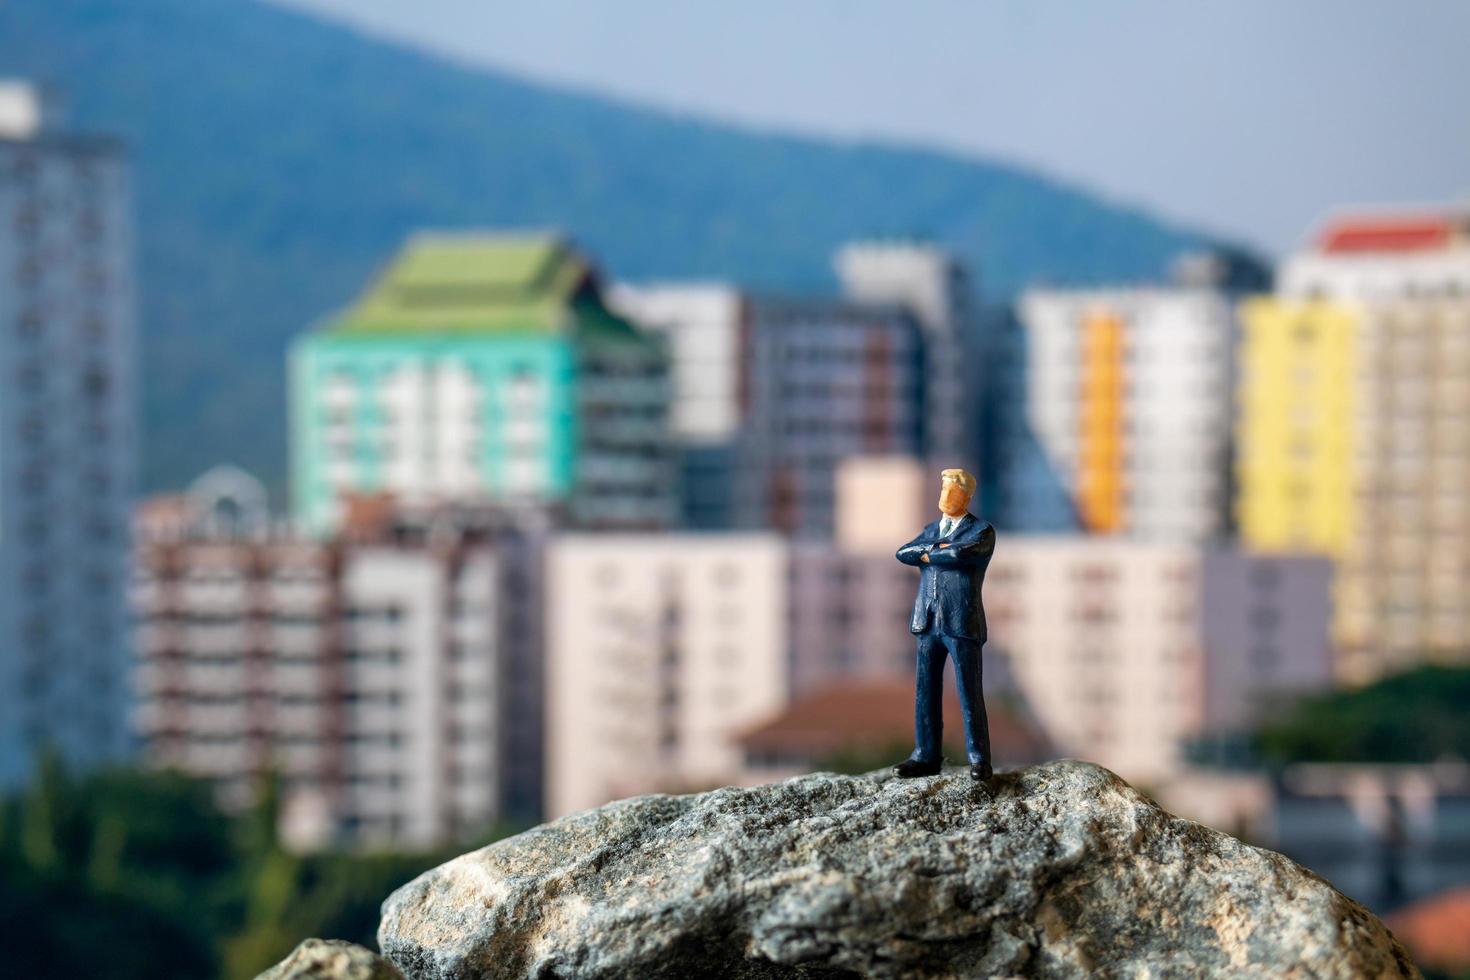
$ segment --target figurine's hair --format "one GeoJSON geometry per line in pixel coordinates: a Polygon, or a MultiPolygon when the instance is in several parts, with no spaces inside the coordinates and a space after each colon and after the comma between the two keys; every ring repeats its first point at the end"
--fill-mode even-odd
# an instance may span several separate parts
{"type": "Polygon", "coordinates": [[[977,486],[976,478],[966,470],[957,468],[951,468],[941,471],[941,480],[954,482],[969,495],[973,495],[977,486]]]}

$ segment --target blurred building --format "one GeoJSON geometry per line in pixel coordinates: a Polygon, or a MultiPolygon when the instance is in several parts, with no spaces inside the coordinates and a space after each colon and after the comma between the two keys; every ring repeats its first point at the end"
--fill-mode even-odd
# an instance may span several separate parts
{"type": "Polygon", "coordinates": [[[897,561],[891,553],[917,533],[917,528],[885,554],[848,552],[825,542],[793,542],[789,571],[790,608],[790,674],[793,694],[807,694],[842,678],[909,678],[909,710],[912,715],[916,643],[908,628],[919,577],[914,569],[897,561]]]}
{"type": "Polygon", "coordinates": [[[1299,764],[1286,768],[1275,788],[1267,844],[1310,868],[1381,915],[1470,881],[1470,766],[1457,762],[1429,765],[1299,764]]]}
{"type": "Polygon", "coordinates": [[[1183,765],[1186,741],[1204,732],[1212,720],[1233,724],[1237,718],[1250,718],[1271,696],[1325,687],[1331,682],[1325,651],[1327,571],[1322,561],[1257,558],[1182,544],[1160,544],[1099,537],[1001,536],[987,575],[985,598],[990,637],[987,646],[1008,654],[1018,687],[1059,749],[1106,765],[1129,779],[1148,782],[1170,776],[1183,765]],[[1238,660],[1248,650],[1249,674],[1235,665],[1211,666],[1212,659],[1238,660]]]}
{"type": "Polygon", "coordinates": [[[21,82],[0,82],[0,263],[6,271],[0,293],[0,677],[0,789],[23,783],[37,754],[50,747],[77,768],[116,759],[130,752],[126,583],[129,513],[135,482],[134,297],[128,175],[123,152],[114,141],[55,129],[40,91],[21,82]]]}
{"type": "Polygon", "coordinates": [[[923,390],[924,405],[923,450],[927,457],[942,467],[974,467],[975,443],[974,418],[979,405],[969,352],[974,333],[974,290],[965,268],[954,256],[937,245],[915,241],[887,240],[855,242],[840,249],[834,262],[846,296],[860,302],[900,304],[913,314],[924,334],[923,390]]]}
{"type": "Polygon", "coordinates": [[[1209,541],[1230,533],[1235,321],[1231,294],[1214,287],[1182,287],[1098,290],[1031,290],[1022,297],[1018,311],[1026,332],[1026,416],[1046,462],[1072,500],[1081,530],[1160,541],[1209,541]]]}
{"type": "Polygon", "coordinates": [[[1200,558],[1198,610],[1204,653],[1204,732],[1217,735],[1239,734],[1252,730],[1278,709],[1306,694],[1318,693],[1333,686],[1334,667],[1331,637],[1333,565],[1327,558],[1307,555],[1256,555],[1234,550],[1210,550],[1200,558]]]}
{"type": "Polygon", "coordinates": [[[354,306],[296,342],[291,355],[293,490],[296,515],[311,531],[330,529],[340,521],[343,495],[389,493],[408,503],[479,500],[510,506],[561,505],[579,527],[657,528],[676,520],[677,482],[667,434],[667,359],[661,343],[606,309],[590,262],[559,237],[537,234],[426,234],[413,237],[354,306]]]}
{"type": "Polygon", "coordinates": [[[1470,294],[1470,208],[1447,207],[1435,209],[1355,209],[1332,215],[1304,248],[1283,263],[1277,275],[1278,293],[1284,298],[1296,300],[1317,298],[1351,302],[1403,299],[1409,297],[1464,297],[1470,294]]]}
{"type": "Polygon", "coordinates": [[[836,469],[842,458],[863,455],[923,455],[923,333],[904,307],[810,298],[753,297],[748,304],[746,419],[738,447],[734,509],[735,525],[747,529],[772,529],[794,535],[828,537],[833,533],[836,469]]]}
{"type": "Polygon", "coordinates": [[[840,251],[837,261],[848,299],[751,296],[725,285],[620,285],[608,293],[614,307],[649,331],[666,336],[672,359],[672,429],[682,460],[683,517],[685,528],[705,530],[774,530],[805,536],[830,536],[834,481],[839,460],[851,455],[892,453],[933,458],[944,466],[975,465],[972,426],[979,402],[966,369],[973,300],[964,268],[935,246],[895,242],[854,244],[840,251]]]}
{"type": "Polygon", "coordinates": [[[1358,683],[1425,659],[1463,659],[1470,641],[1470,390],[1470,218],[1447,213],[1429,217],[1349,216],[1330,222],[1313,244],[1282,266],[1282,296],[1248,303],[1242,361],[1239,507],[1243,540],[1260,550],[1313,550],[1339,560],[1334,634],[1342,679],[1358,683]]]}
{"type": "Polygon", "coordinates": [[[706,788],[735,781],[743,769],[737,733],[777,711],[787,701],[785,546],[777,537],[758,534],[657,536],[567,535],[554,538],[546,558],[547,813],[553,817],[640,792],[706,788]]]}
{"type": "Polygon", "coordinates": [[[401,844],[423,846],[474,835],[502,817],[533,818],[539,814],[539,602],[536,548],[523,535],[442,509],[418,514],[354,507],[340,534],[329,539],[294,536],[269,521],[260,485],[239,471],[215,471],[200,480],[186,497],[152,501],[140,514],[133,586],[137,644],[138,723],[150,762],[215,779],[227,806],[250,802],[267,772],[281,779],[285,834],[298,846],[401,844]]]}
{"type": "Polygon", "coordinates": [[[1243,542],[1260,550],[1340,555],[1355,527],[1352,512],[1355,443],[1353,439],[1358,391],[1356,371],[1357,321],[1351,308],[1327,301],[1293,301],[1257,296],[1242,304],[1243,333],[1238,414],[1238,525],[1243,542]]]}
{"type": "MultiPolygon", "coordinates": [[[[744,732],[739,739],[745,758],[745,773],[740,781],[747,784],[771,782],[820,769],[844,758],[875,767],[900,761],[912,750],[914,735],[913,680],[863,678],[833,682],[797,698],[777,714],[744,732]]],[[[1008,769],[1025,767],[1054,757],[1054,750],[1038,726],[1004,697],[986,697],[991,747],[998,765],[1008,769]]],[[[953,685],[947,687],[943,710],[946,754],[950,759],[963,760],[963,723],[953,685]]]]}
{"type": "Polygon", "coordinates": [[[670,355],[670,430],[680,458],[681,525],[689,530],[726,530],[732,526],[734,446],[744,420],[745,299],[736,288],[721,284],[618,285],[608,292],[611,306],[650,332],[663,336],[670,355]]]}
{"type": "Polygon", "coordinates": [[[1045,449],[1029,419],[1032,383],[1028,368],[1033,341],[1013,305],[990,311],[991,326],[985,331],[981,361],[991,366],[983,373],[982,408],[980,416],[979,510],[998,527],[1017,533],[1072,533],[1079,528],[1077,506],[1070,484],[1065,482],[1059,465],[1045,449]]]}
{"type": "Polygon", "coordinates": [[[840,461],[836,470],[835,524],[833,540],[841,550],[853,554],[873,554],[892,558],[897,549],[917,535],[924,526],[938,518],[937,505],[940,469],[927,466],[922,460],[907,456],[851,456],[840,461]]]}

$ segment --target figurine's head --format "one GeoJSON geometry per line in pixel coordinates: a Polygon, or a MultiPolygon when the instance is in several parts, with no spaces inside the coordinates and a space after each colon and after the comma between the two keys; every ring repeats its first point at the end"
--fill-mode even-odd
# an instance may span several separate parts
{"type": "Polygon", "coordinates": [[[951,517],[960,517],[966,513],[977,486],[975,477],[963,469],[944,469],[941,474],[941,489],[938,506],[942,513],[951,517]]]}

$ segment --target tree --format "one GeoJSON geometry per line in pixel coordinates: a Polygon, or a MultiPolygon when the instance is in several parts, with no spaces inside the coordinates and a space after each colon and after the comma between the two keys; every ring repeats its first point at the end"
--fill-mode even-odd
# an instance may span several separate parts
{"type": "Polygon", "coordinates": [[[1470,759],[1470,668],[1430,665],[1387,678],[1359,689],[1311,697],[1300,701],[1282,717],[1263,725],[1253,737],[1253,748],[1262,759],[1278,764],[1301,761],[1326,762],[1426,763],[1448,758],[1470,759]]]}

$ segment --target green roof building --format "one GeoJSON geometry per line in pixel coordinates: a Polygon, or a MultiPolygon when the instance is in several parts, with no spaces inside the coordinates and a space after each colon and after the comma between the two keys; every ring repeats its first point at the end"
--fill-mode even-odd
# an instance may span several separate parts
{"type": "Polygon", "coordinates": [[[661,342],[609,311],[602,300],[594,268],[570,243],[553,234],[420,234],[410,240],[353,306],[297,340],[290,353],[293,508],[303,528],[321,533],[337,528],[350,496],[388,496],[408,503],[475,502],[549,508],[578,527],[657,528],[673,522],[677,495],[666,435],[667,358],[661,342]]]}

